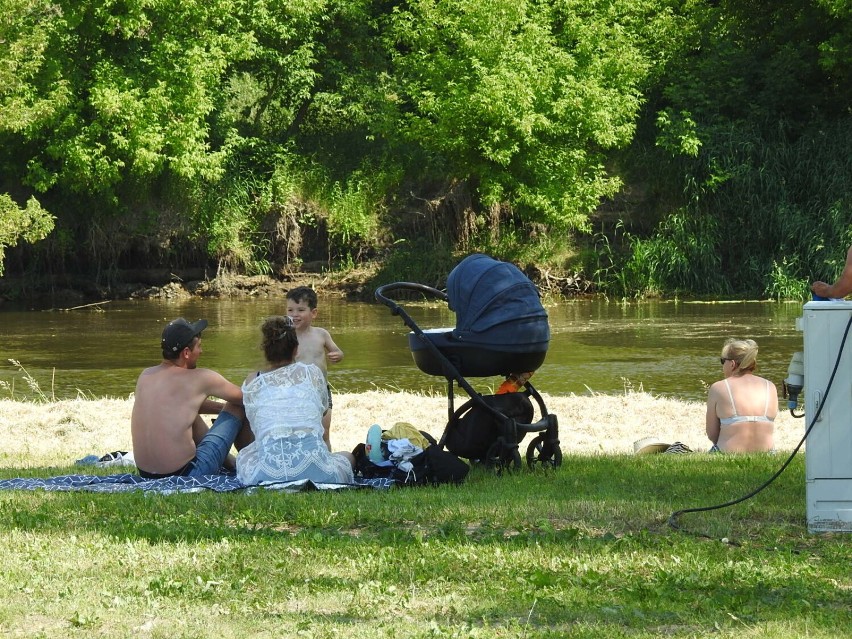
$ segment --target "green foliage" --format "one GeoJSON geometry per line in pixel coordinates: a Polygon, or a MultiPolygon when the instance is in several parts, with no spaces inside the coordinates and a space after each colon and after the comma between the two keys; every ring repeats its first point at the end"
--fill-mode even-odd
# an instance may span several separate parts
{"type": "Polygon", "coordinates": [[[683,111],[678,114],[673,113],[671,109],[664,109],[657,116],[657,126],[660,132],[656,143],[674,156],[681,154],[693,157],[698,155],[701,143],[696,134],[696,124],[687,111],[683,111]]]}
{"type": "MultiPolygon", "coordinates": [[[[347,0],[94,1],[0,0],[0,193],[37,193],[42,206],[56,212],[63,237],[24,251],[27,268],[91,266],[99,273],[144,258],[164,261],[211,258],[232,269],[270,273],[278,241],[265,225],[286,206],[324,245],[328,259],[352,263],[445,220],[406,226],[408,193],[433,193],[435,184],[463,184],[473,198],[463,215],[480,225],[476,243],[498,254],[561,261],[557,237],[591,230],[590,216],[609,199],[642,191],[645,198],[621,216],[634,224],[603,253],[596,269],[608,290],[676,292],[796,295],[812,276],[830,280],[849,234],[848,147],[848,106],[852,101],[852,9],[846,0],[686,3],[669,0],[419,0],[401,4],[347,0]],[[289,184],[289,199],[275,199],[276,180],[289,184]],[[495,209],[512,210],[512,216],[489,217],[495,209]],[[728,238],[749,238],[747,249],[728,238]],[[615,245],[629,237],[634,249],[615,245]]],[[[465,248],[468,234],[444,238],[450,251],[465,248]]]]}
{"type": "Polygon", "coordinates": [[[496,234],[493,229],[483,229],[474,240],[472,250],[485,253],[499,259],[511,262],[522,267],[526,265],[564,267],[575,260],[575,241],[570,232],[553,230],[542,224],[525,224],[514,215],[509,220],[501,225],[496,234]]]}
{"type": "MultiPolygon", "coordinates": [[[[39,14],[29,14],[34,18],[20,29],[18,44],[38,40],[42,55],[27,68],[30,72],[9,89],[5,100],[41,105],[42,118],[30,117],[25,130],[28,145],[18,150],[30,154],[14,158],[27,166],[23,179],[41,192],[56,186],[79,192],[113,193],[123,181],[149,181],[167,169],[187,179],[210,179],[221,175],[221,155],[210,151],[207,119],[221,101],[219,86],[229,61],[249,54],[252,35],[242,32],[231,15],[235,7],[230,0],[210,2],[165,2],[145,1],[129,5],[108,0],[86,3],[60,3],[39,14]]],[[[9,133],[23,129],[8,122],[0,131],[9,133]]]]}
{"type": "Polygon", "coordinates": [[[786,290],[796,299],[802,299],[807,292],[807,283],[815,279],[835,279],[852,237],[849,213],[852,202],[852,165],[847,150],[852,142],[852,118],[830,123],[824,123],[795,137],[783,123],[770,129],[739,128],[735,135],[711,139],[708,144],[717,159],[716,173],[724,176],[724,187],[713,190],[704,197],[703,206],[714,212],[726,238],[743,238],[742,246],[736,243],[722,243],[719,248],[734,289],[761,293],[777,297],[786,290]],[[798,284],[783,281],[799,279],[798,284]]]}
{"type": "Polygon", "coordinates": [[[582,257],[586,272],[590,273],[593,281],[597,289],[604,294],[625,298],[634,295],[632,287],[636,285],[636,275],[628,270],[625,266],[628,254],[629,244],[636,239],[630,232],[625,230],[623,222],[619,221],[612,234],[608,234],[600,232],[595,234],[593,241],[593,247],[582,252],[582,257]]]}
{"type": "MultiPolygon", "coordinates": [[[[783,122],[761,127],[744,123],[706,137],[697,160],[679,165],[686,183],[683,199],[675,213],[664,214],[649,238],[629,237],[631,258],[626,262],[617,290],[654,291],[665,294],[687,291],[708,296],[730,291],[779,299],[804,299],[809,293],[809,283],[817,278],[833,282],[843,267],[846,250],[852,241],[849,212],[852,207],[852,167],[847,150],[852,142],[852,119],[819,122],[796,134],[783,122]]],[[[611,269],[601,285],[605,288],[612,274],[611,269]]]]}
{"type": "MultiPolygon", "coordinates": [[[[715,227],[713,248],[718,254],[718,277],[713,277],[713,260],[669,244],[669,265],[641,269],[631,284],[641,291],[661,286],[663,294],[686,290],[713,295],[722,290],[781,298],[803,299],[812,279],[832,279],[848,245],[852,174],[848,156],[850,122],[847,109],[852,83],[844,82],[852,66],[838,47],[852,28],[852,16],[839,5],[792,0],[768,5],[726,2],[683,7],[691,25],[677,42],[684,54],[669,57],[651,100],[626,170],[629,178],[653,195],[646,204],[653,209],[644,221],[655,223],[650,239],[635,238],[633,264],[653,263],[667,252],[649,251],[651,246],[661,248],[660,239],[671,235],[672,212],[682,210],[695,219],[713,218],[715,227]],[[694,276],[654,277],[651,272],[680,270],[684,259],[696,259],[694,276]],[[829,49],[837,55],[828,60],[829,49]]],[[[699,244],[708,239],[702,225],[692,229],[683,227],[699,244]]]]}
{"type": "Polygon", "coordinates": [[[626,254],[614,251],[605,237],[598,238],[602,248],[601,254],[604,261],[597,269],[596,276],[603,291],[624,297],[701,292],[716,294],[726,292],[727,288],[722,273],[722,266],[719,251],[720,240],[716,218],[707,214],[695,214],[685,208],[671,213],[662,220],[651,237],[641,238],[627,234],[625,239],[630,251],[626,254]]]}
{"type": "Polygon", "coordinates": [[[850,94],[850,85],[838,81],[848,72],[849,64],[826,65],[820,52],[821,43],[829,42],[852,27],[851,16],[832,15],[817,3],[806,0],[788,0],[763,6],[752,3],[724,2],[709,6],[697,5],[689,9],[696,27],[689,31],[690,39],[683,42],[689,55],[671,58],[661,86],[663,99],[659,105],[687,113],[698,125],[700,137],[706,131],[744,121],[761,122],[783,119],[790,123],[806,124],[816,113],[842,115],[850,94]]]}
{"type": "Polygon", "coordinates": [[[392,166],[384,166],[366,159],[363,166],[353,170],[344,178],[337,179],[327,167],[315,162],[305,162],[294,156],[282,159],[276,168],[270,183],[279,202],[291,197],[301,202],[304,212],[300,217],[300,223],[317,228],[323,226],[329,237],[329,253],[350,261],[356,258],[375,244],[379,233],[379,225],[386,195],[391,186],[399,181],[398,171],[392,166]]]}
{"type": "MultiPolygon", "coordinates": [[[[233,126],[246,141],[253,145],[265,145],[264,154],[275,155],[275,144],[285,144],[289,141],[321,79],[323,62],[318,58],[324,49],[318,42],[337,10],[335,4],[323,0],[265,1],[239,5],[240,31],[252,41],[250,54],[230,62],[233,66],[228,75],[224,103],[219,114],[219,124],[226,132],[233,126]]],[[[267,163],[272,157],[262,157],[267,163]]],[[[214,136],[223,134],[214,130],[214,136]]]]}
{"type": "Polygon", "coordinates": [[[628,270],[637,273],[649,291],[669,291],[678,292],[701,291],[716,294],[725,292],[725,284],[721,274],[721,262],[719,252],[720,238],[716,219],[708,214],[696,214],[684,209],[671,212],[658,226],[653,236],[646,240],[638,240],[634,243],[632,256],[627,265],[628,270]]]}
{"type": "Polygon", "coordinates": [[[803,271],[798,255],[791,258],[782,258],[781,262],[773,262],[772,269],[766,291],[769,296],[777,300],[787,300],[806,299],[810,294],[809,282],[801,278],[799,274],[803,271]]]}
{"type": "Polygon", "coordinates": [[[23,209],[16,204],[8,194],[0,194],[0,277],[4,271],[3,262],[6,248],[16,246],[19,239],[32,243],[42,240],[53,230],[55,218],[41,207],[40,203],[34,198],[30,198],[23,209]]]}
{"type": "Polygon", "coordinates": [[[369,168],[353,171],[344,181],[334,180],[326,172],[314,171],[311,175],[311,181],[305,184],[309,196],[325,214],[330,243],[330,251],[349,258],[356,257],[361,249],[372,245],[377,236],[379,219],[386,186],[380,180],[386,176],[380,169],[374,173],[369,168]]]}
{"type": "Polygon", "coordinates": [[[852,79],[852,4],[847,0],[819,0],[817,4],[825,8],[836,20],[837,28],[829,33],[825,41],[819,44],[819,65],[838,85],[848,86],[852,79]]]}
{"type": "Polygon", "coordinates": [[[1,0],[0,9],[0,41],[4,43],[0,55],[0,132],[19,134],[30,132],[50,123],[59,111],[71,101],[71,86],[52,71],[54,63],[49,59],[51,42],[57,35],[58,26],[55,21],[60,8],[52,2],[40,0],[1,0]],[[34,90],[34,84],[40,85],[41,90],[34,90]]]}
{"type": "Polygon", "coordinates": [[[394,73],[386,79],[378,123],[381,136],[423,149],[432,169],[474,181],[484,206],[508,202],[530,221],[543,221],[558,228],[581,228],[601,197],[613,194],[620,184],[603,170],[603,151],[629,142],[640,99],[638,87],[649,66],[637,44],[635,35],[622,28],[621,21],[632,18],[632,6],[625,2],[609,5],[610,12],[596,11],[594,6],[502,1],[496,3],[466,2],[453,3],[419,2],[391,14],[385,38],[394,73]]]}
{"type": "Polygon", "coordinates": [[[208,253],[218,261],[220,270],[231,272],[245,271],[250,274],[270,274],[271,266],[265,256],[269,253],[266,240],[260,228],[267,211],[258,205],[263,201],[260,195],[265,187],[257,181],[249,178],[241,180],[226,180],[219,183],[216,188],[211,190],[205,198],[199,213],[199,226],[205,229],[208,253]]]}
{"type": "Polygon", "coordinates": [[[398,242],[388,256],[381,261],[380,268],[369,283],[368,288],[373,289],[383,285],[398,282],[415,282],[441,289],[445,287],[448,273],[455,267],[459,260],[452,247],[444,243],[436,244],[425,238],[415,238],[409,241],[398,242]]]}

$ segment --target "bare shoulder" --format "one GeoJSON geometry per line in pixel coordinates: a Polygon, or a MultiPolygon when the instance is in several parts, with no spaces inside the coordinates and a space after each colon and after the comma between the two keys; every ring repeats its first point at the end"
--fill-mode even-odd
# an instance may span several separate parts
{"type": "Polygon", "coordinates": [[[317,336],[321,337],[323,339],[330,337],[330,332],[326,329],[322,327],[314,326],[313,325],[312,330],[316,331],[317,336]]]}
{"type": "Polygon", "coordinates": [[[716,393],[721,392],[725,385],[723,380],[718,380],[709,386],[708,393],[716,393]]]}
{"type": "Polygon", "coordinates": [[[183,377],[187,382],[206,394],[214,394],[215,391],[220,391],[223,386],[235,385],[228,380],[221,374],[211,369],[201,367],[193,369],[184,369],[183,377]]]}
{"type": "Polygon", "coordinates": [[[139,380],[149,377],[156,374],[158,372],[163,370],[160,365],[156,365],[147,368],[142,371],[139,376],[139,380]]]}
{"type": "Polygon", "coordinates": [[[708,400],[714,401],[725,395],[726,393],[724,380],[718,380],[709,386],[708,391],[708,400]]]}
{"type": "Polygon", "coordinates": [[[198,367],[198,368],[187,370],[187,372],[195,375],[200,378],[207,379],[217,379],[223,376],[216,371],[206,368],[198,367]]]}
{"type": "Polygon", "coordinates": [[[768,378],[758,377],[761,381],[761,383],[767,384],[769,388],[770,392],[775,392],[777,395],[777,387],[775,383],[771,380],[767,379],[768,378]]]}
{"type": "Polygon", "coordinates": [[[327,334],[326,330],[320,327],[314,326],[310,326],[307,330],[296,334],[301,342],[307,341],[310,342],[322,342],[327,334]]]}

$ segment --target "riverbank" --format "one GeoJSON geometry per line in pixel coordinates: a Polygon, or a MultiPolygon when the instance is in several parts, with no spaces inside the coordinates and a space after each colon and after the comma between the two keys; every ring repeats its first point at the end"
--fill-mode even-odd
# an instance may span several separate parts
{"type": "MultiPolygon", "coordinates": [[[[0,466],[15,468],[66,466],[90,454],[100,455],[117,450],[131,450],[129,423],[133,398],[101,398],[39,403],[0,400],[0,436],[4,442],[0,456],[0,466]]],[[[595,394],[559,396],[542,395],[549,411],[559,417],[561,447],[565,454],[633,454],[633,441],[654,435],[667,442],[680,441],[696,451],[704,451],[710,446],[704,434],[704,403],[656,397],[644,392],[629,391],[618,395],[595,394]]],[[[447,419],[447,398],[442,395],[426,395],[378,390],[363,393],[335,394],[331,439],[335,450],[350,450],[365,438],[368,427],[375,422],[386,428],[401,420],[440,437],[447,419]]],[[[804,431],[804,420],[792,418],[787,410],[779,413],[776,423],[776,446],[779,451],[791,451],[798,443],[804,431]]],[[[521,446],[523,452],[530,435],[521,446]]]]}
{"type": "MultiPolygon", "coordinates": [[[[110,281],[98,282],[90,277],[65,274],[21,277],[8,276],[0,277],[0,304],[25,301],[37,307],[61,310],[74,310],[93,303],[117,300],[142,299],[176,300],[196,297],[209,298],[283,298],[290,289],[300,286],[308,286],[325,296],[337,296],[356,301],[372,301],[377,282],[387,283],[386,279],[379,276],[381,264],[377,262],[364,262],[349,268],[333,269],[324,262],[313,262],[277,275],[243,275],[228,273],[215,274],[200,268],[176,270],[154,268],[126,270],[112,274],[110,281]]],[[[569,297],[591,294],[593,284],[575,273],[556,272],[552,269],[530,266],[527,274],[542,294],[569,297]]],[[[430,285],[443,286],[443,282],[425,282],[430,285]]]]}
{"type": "Polygon", "coordinates": [[[61,310],[74,310],[93,303],[131,299],[176,300],[198,297],[209,298],[284,298],[289,289],[299,286],[309,286],[323,295],[337,295],[356,300],[366,299],[372,295],[372,289],[367,290],[372,271],[368,269],[360,269],[347,272],[328,273],[299,271],[280,278],[264,275],[252,276],[229,274],[211,276],[199,269],[175,272],[159,269],[141,270],[121,273],[120,279],[110,283],[98,283],[89,278],[68,276],[51,276],[23,278],[7,277],[0,278],[0,304],[25,301],[34,307],[61,310]]]}

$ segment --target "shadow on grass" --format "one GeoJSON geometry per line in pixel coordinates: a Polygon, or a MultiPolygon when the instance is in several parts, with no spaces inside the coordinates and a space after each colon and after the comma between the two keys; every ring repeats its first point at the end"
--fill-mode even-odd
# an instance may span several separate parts
{"type": "MultiPolygon", "coordinates": [[[[668,516],[678,510],[722,504],[745,495],[767,480],[785,460],[779,456],[716,456],[699,454],[679,456],[566,456],[558,469],[515,472],[498,477],[489,471],[474,467],[465,485],[451,486],[288,494],[271,491],[159,495],[140,492],[109,494],[88,492],[0,491],[0,512],[6,525],[23,530],[90,530],[114,537],[147,539],[150,543],[224,539],[234,537],[274,537],[318,534],[350,540],[365,539],[403,543],[432,538],[466,538],[473,542],[503,539],[518,542],[544,538],[566,542],[581,538],[616,538],[643,532],[669,535],[668,516]]],[[[775,482],[752,499],[731,508],[682,517],[679,523],[687,530],[697,525],[719,535],[734,527],[740,535],[758,535],[763,527],[804,527],[804,459],[801,454],[775,482]]],[[[0,478],[35,477],[80,473],[80,467],[61,469],[0,469],[0,478]]]]}
{"type": "MultiPolygon", "coordinates": [[[[846,636],[848,628],[848,546],[842,537],[804,537],[804,459],[797,458],[775,484],[746,504],[690,520],[689,524],[718,529],[713,540],[673,531],[664,524],[672,510],[715,503],[742,495],[769,478],[784,460],[765,456],[726,458],[697,454],[693,456],[565,456],[562,468],[544,472],[523,471],[498,477],[477,467],[463,486],[286,494],[271,491],[177,494],[0,491],[0,518],[6,530],[59,538],[79,537],[84,547],[105,547],[81,540],[100,535],[115,542],[138,541],[161,547],[153,556],[170,556],[167,546],[199,543],[218,564],[208,572],[221,582],[251,580],[250,596],[275,597],[280,592],[304,588],[338,597],[355,589],[372,605],[378,598],[394,605],[421,590],[434,595],[433,583],[465,604],[462,611],[434,612],[430,601],[417,614],[436,623],[498,625],[526,620],[525,631],[543,632],[539,636],[704,636],[750,626],[778,626],[759,636],[802,636],[803,627],[813,636],[846,636]],[[742,544],[722,543],[722,534],[741,537],[742,544]],[[202,546],[224,540],[232,542],[211,550],[202,546]],[[580,626],[590,629],[590,635],[576,634],[580,626]]],[[[156,596],[179,596],[187,600],[208,595],[180,572],[183,564],[157,572],[145,587],[156,596]]],[[[16,476],[16,469],[0,469],[2,477],[16,476]]]]}

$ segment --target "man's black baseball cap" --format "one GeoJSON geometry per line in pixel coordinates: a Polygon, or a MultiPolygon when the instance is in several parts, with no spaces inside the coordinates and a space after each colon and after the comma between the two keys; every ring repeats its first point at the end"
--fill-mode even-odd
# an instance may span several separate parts
{"type": "Polygon", "coordinates": [[[200,319],[194,323],[189,322],[183,318],[179,318],[170,322],[164,329],[162,335],[161,344],[163,349],[173,352],[177,352],[181,351],[191,343],[194,337],[198,335],[206,328],[208,324],[207,320],[200,319]]]}

